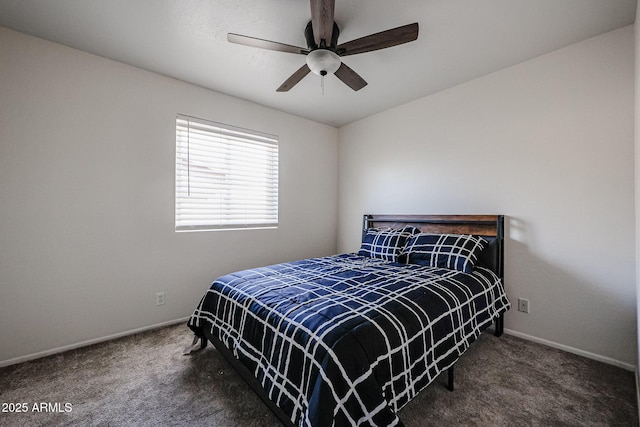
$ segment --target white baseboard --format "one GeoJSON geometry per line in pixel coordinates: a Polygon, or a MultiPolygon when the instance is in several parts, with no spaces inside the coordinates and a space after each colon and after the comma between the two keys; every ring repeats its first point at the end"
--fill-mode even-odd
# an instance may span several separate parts
{"type": "Polygon", "coordinates": [[[550,347],[555,348],[571,353],[608,364],[619,367],[632,372],[636,372],[636,366],[631,364],[607,357],[561,344],[511,330],[505,328],[504,333],[520,338],[542,344],[550,347]]]}
{"type": "Polygon", "coordinates": [[[126,331],[119,333],[94,339],[83,341],[65,346],[60,347],[5,360],[0,361],[0,367],[4,367],[44,357],[87,346],[111,340],[151,330],[184,322],[186,323],[189,317],[184,317],[184,318],[172,320],[144,327],[126,331]]]}

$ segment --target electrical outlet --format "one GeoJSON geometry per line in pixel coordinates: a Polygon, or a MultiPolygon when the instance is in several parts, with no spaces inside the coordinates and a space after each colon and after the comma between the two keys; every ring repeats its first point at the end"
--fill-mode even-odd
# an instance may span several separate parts
{"type": "Polygon", "coordinates": [[[518,298],[518,311],[525,313],[529,313],[529,300],[521,298],[518,298]]]}
{"type": "Polygon", "coordinates": [[[163,292],[160,292],[156,293],[156,304],[157,306],[164,305],[165,303],[165,293],[163,292]]]}

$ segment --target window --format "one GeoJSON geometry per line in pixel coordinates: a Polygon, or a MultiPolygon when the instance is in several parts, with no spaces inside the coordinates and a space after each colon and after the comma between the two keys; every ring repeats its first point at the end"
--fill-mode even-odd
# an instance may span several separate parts
{"type": "Polygon", "coordinates": [[[176,231],[259,228],[275,228],[278,224],[278,139],[274,136],[182,115],[176,117],[176,198],[175,225],[176,231]]]}

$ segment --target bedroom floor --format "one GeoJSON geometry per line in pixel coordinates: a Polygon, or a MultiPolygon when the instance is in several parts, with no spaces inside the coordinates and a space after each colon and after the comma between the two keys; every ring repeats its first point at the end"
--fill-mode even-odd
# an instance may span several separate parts
{"type": "MultiPolygon", "coordinates": [[[[279,426],[277,420],[212,346],[191,356],[183,356],[180,351],[191,342],[191,334],[184,323],[53,356],[0,369],[0,426],[123,425],[157,426],[161,425],[254,426],[279,426]],[[5,412],[17,409],[12,403],[26,403],[27,413],[5,412]]],[[[455,392],[446,390],[446,374],[442,375],[398,414],[407,427],[452,425],[495,426],[534,425],[638,425],[635,383],[632,372],[506,335],[498,338],[485,332],[457,364],[455,392]]]]}

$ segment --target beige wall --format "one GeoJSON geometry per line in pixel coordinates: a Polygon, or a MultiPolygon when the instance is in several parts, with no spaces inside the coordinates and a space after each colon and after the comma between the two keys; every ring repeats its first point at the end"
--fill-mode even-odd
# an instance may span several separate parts
{"type": "Polygon", "coordinates": [[[219,275],[239,269],[335,252],[337,220],[337,129],[330,127],[6,29],[0,28],[0,366],[60,349],[189,316],[210,282],[219,275]],[[280,136],[280,226],[277,230],[174,233],[175,116],[178,112],[280,136]],[[164,290],[167,304],[155,307],[155,293],[164,290]]]}
{"type": "Polygon", "coordinates": [[[588,40],[345,126],[339,130],[339,252],[358,249],[361,216],[366,213],[499,213],[507,216],[506,265],[506,289],[513,303],[520,297],[530,299],[530,314],[522,314],[515,307],[506,315],[505,326],[508,332],[631,369],[635,368],[637,354],[634,237],[634,40],[632,25],[588,40]]]}

